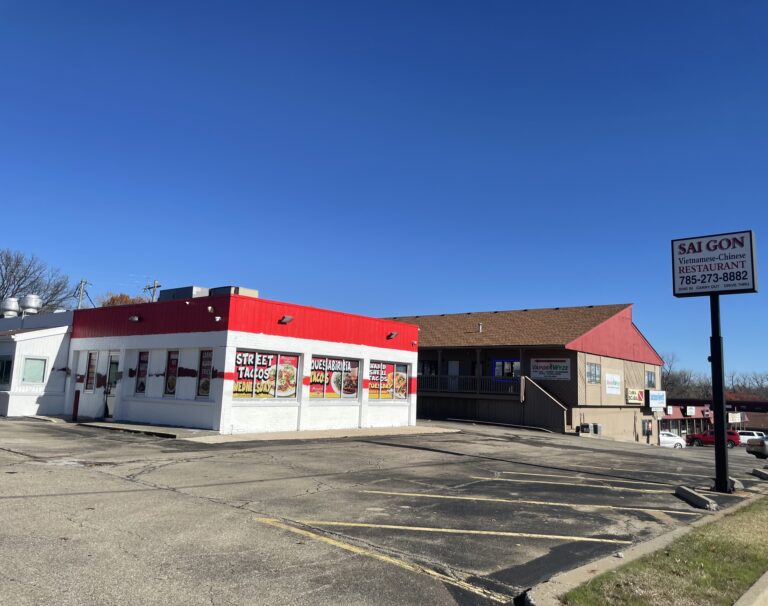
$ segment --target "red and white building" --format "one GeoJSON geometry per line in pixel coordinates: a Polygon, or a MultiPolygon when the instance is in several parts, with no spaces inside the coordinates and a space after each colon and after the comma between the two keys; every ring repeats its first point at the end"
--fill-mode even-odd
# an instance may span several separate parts
{"type": "Polygon", "coordinates": [[[77,399],[79,417],[110,417],[118,421],[200,428],[228,433],[404,426],[416,424],[416,369],[418,345],[418,326],[396,321],[379,319],[231,294],[75,311],[67,366],[72,369],[63,412],[70,415],[77,399]]]}

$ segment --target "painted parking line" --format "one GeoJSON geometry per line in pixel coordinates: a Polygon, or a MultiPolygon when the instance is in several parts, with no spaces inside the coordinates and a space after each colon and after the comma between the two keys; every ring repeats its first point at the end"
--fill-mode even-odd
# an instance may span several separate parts
{"type": "Polygon", "coordinates": [[[687,473],[683,471],[657,471],[621,468],[591,465],[589,466],[582,466],[568,463],[567,466],[583,469],[598,469],[623,472],[627,472],[645,474],[670,475],[677,476],[712,478],[712,475],[687,473]]]}
{"type": "Polygon", "coordinates": [[[280,520],[274,518],[256,517],[257,522],[274,527],[320,542],[327,544],[352,553],[372,558],[404,569],[412,572],[425,575],[447,584],[451,585],[501,604],[509,604],[513,602],[514,598],[461,580],[441,573],[427,567],[366,548],[290,525],[280,520]]]}
{"type": "Polygon", "coordinates": [[[316,520],[298,520],[299,523],[314,526],[346,527],[400,530],[419,532],[450,534],[460,534],[537,539],[566,541],[617,544],[627,545],[633,542],[629,540],[617,539],[607,539],[590,537],[516,532],[467,529],[424,527],[400,525],[347,522],[316,520]]]}
{"type": "Polygon", "coordinates": [[[399,492],[368,490],[363,490],[362,493],[377,494],[392,496],[397,496],[451,500],[460,500],[486,502],[492,502],[571,508],[594,508],[625,511],[633,511],[682,515],[687,516],[700,516],[701,512],[691,512],[672,509],[647,508],[624,506],[619,506],[600,504],[587,504],[515,499],[511,499],[483,496],[462,496],[399,492]]]}
{"type": "Polygon", "coordinates": [[[557,482],[534,480],[511,479],[507,478],[487,477],[482,477],[470,476],[472,480],[487,481],[513,482],[520,484],[532,484],[549,485],[599,488],[618,491],[628,491],[646,493],[674,494],[674,492],[669,490],[658,490],[634,488],[622,487],[615,486],[608,484],[587,484],[579,483],[557,482]]]}
{"type": "MultiPolygon", "coordinates": [[[[583,478],[579,476],[567,475],[544,474],[529,472],[504,471],[500,472],[504,474],[532,476],[550,478],[584,479],[588,480],[594,478],[583,478]]],[[[643,481],[617,478],[613,477],[609,479],[606,478],[606,481],[610,481],[631,484],[657,485],[667,485],[672,486],[669,483],[656,481],[643,481]]],[[[595,475],[605,475],[603,474],[592,474],[595,475]]],[[[581,473],[589,473],[587,472],[578,472],[581,473]]]]}

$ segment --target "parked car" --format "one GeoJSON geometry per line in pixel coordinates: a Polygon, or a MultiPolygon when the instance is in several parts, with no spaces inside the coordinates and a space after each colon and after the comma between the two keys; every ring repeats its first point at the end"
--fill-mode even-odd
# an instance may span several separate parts
{"type": "Polygon", "coordinates": [[[679,448],[684,448],[686,444],[685,440],[676,434],[669,431],[660,431],[660,444],[662,447],[679,448]]]}
{"type": "Polygon", "coordinates": [[[760,459],[764,459],[768,458],[768,437],[764,436],[762,437],[752,438],[747,441],[746,452],[755,456],[760,459]]]}
{"type": "MultiPolygon", "coordinates": [[[[711,445],[715,445],[715,432],[712,430],[706,432],[693,434],[688,434],[686,437],[686,441],[688,445],[696,446],[711,445]]],[[[730,448],[740,445],[741,442],[740,437],[738,432],[734,430],[727,430],[727,447],[730,448]]]]}
{"type": "Polygon", "coordinates": [[[761,431],[747,430],[739,430],[738,432],[740,437],[741,443],[746,446],[749,439],[754,438],[760,438],[765,437],[765,433],[761,431]]]}

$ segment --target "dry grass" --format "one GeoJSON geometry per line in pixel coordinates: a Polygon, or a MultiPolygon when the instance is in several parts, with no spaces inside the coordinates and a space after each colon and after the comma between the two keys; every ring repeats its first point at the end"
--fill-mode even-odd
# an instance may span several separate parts
{"type": "Polygon", "coordinates": [[[560,599],[569,606],[656,606],[660,604],[673,604],[677,606],[732,605],[768,568],[768,496],[746,507],[713,523],[695,529],[663,549],[598,577],[568,593],[560,599]]]}

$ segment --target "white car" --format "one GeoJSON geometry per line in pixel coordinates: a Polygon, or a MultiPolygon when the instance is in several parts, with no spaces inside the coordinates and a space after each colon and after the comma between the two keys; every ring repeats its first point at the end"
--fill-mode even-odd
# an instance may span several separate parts
{"type": "Polygon", "coordinates": [[[745,430],[739,430],[738,432],[741,441],[741,445],[746,446],[749,439],[756,438],[760,438],[765,437],[765,433],[761,431],[745,430]]]}
{"type": "Polygon", "coordinates": [[[669,431],[660,431],[660,444],[662,447],[677,448],[685,448],[686,444],[685,440],[676,434],[669,431]]]}

